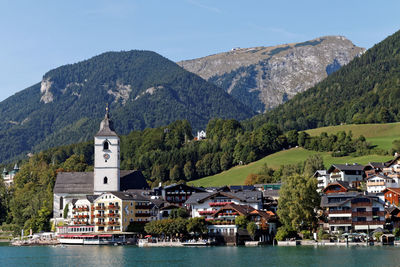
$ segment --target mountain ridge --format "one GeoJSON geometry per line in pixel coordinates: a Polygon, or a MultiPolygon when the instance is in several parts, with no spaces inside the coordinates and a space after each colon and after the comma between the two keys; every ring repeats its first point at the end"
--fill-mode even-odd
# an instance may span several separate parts
{"type": "Polygon", "coordinates": [[[229,93],[247,105],[253,107],[253,110],[262,113],[288,100],[298,93],[304,91],[348,63],[355,57],[360,55],[366,50],[356,46],[349,40],[342,36],[324,36],[309,41],[266,47],[262,46],[249,48],[234,48],[230,51],[189,60],[179,61],[178,64],[186,69],[223,88],[229,93]]]}

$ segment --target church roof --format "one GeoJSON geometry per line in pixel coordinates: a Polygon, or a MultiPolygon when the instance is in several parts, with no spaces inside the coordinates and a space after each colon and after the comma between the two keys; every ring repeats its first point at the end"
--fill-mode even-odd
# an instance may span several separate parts
{"type": "Polygon", "coordinates": [[[54,188],[54,193],[86,194],[93,195],[94,179],[94,172],[58,172],[56,182],[54,188]]]}
{"type": "Polygon", "coordinates": [[[104,118],[100,124],[100,128],[96,136],[118,136],[115,131],[113,123],[111,119],[108,111],[108,106],[106,109],[106,113],[104,118]]]}
{"type": "MultiPolygon", "coordinates": [[[[54,193],[82,194],[92,195],[94,186],[94,172],[58,172],[56,182],[54,188],[54,193]]],[[[132,170],[120,170],[120,190],[125,191],[131,189],[148,189],[149,187],[144,176],[140,171],[132,170]]]]}

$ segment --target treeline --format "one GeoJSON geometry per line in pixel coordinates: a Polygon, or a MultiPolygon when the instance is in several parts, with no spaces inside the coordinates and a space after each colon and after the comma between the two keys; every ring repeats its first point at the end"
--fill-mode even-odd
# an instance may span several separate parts
{"type": "Polygon", "coordinates": [[[274,123],[280,126],[285,131],[293,129],[300,130],[310,129],[332,125],[362,123],[384,123],[400,121],[400,104],[397,100],[400,96],[400,89],[398,75],[400,71],[400,30],[370,49],[364,54],[353,60],[347,65],[343,67],[312,88],[302,93],[298,94],[289,101],[273,110],[250,119],[247,125],[249,128],[256,127],[267,122],[274,123]]]}

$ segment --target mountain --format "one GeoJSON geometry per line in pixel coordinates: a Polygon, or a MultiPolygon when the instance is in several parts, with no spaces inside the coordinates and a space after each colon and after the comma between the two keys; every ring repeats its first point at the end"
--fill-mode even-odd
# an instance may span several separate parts
{"type": "Polygon", "coordinates": [[[153,52],[147,51],[130,51],[126,52],[108,52],[76,64],[66,65],[47,72],[40,83],[34,85],[12,96],[0,103],[0,162],[6,162],[22,153],[37,151],[54,146],[69,144],[91,139],[98,128],[99,123],[105,112],[105,104],[109,102],[116,129],[119,134],[126,134],[135,129],[165,125],[179,119],[188,119],[194,130],[204,129],[209,119],[216,117],[242,119],[250,118],[254,112],[218,87],[185,70],[173,62],[153,52]]]}
{"type": "Polygon", "coordinates": [[[235,48],[230,51],[196,59],[177,62],[180,66],[223,88],[227,92],[249,106],[255,111],[261,113],[289,100],[295,95],[313,86],[341,67],[349,63],[353,58],[362,54],[364,49],[356,46],[349,40],[341,36],[327,36],[304,42],[269,47],[235,48]]]}
{"type": "Polygon", "coordinates": [[[400,121],[400,30],[365,52],[362,56],[356,58],[347,65],[343,67],[312,88],[295,96],[293,99],[271,111],[251,119],[250,123],[255,127],[267,121],[277,123],[285,130],[294,129],[310,129],[324,126],[355,123],[380,123],[400,121]]]}

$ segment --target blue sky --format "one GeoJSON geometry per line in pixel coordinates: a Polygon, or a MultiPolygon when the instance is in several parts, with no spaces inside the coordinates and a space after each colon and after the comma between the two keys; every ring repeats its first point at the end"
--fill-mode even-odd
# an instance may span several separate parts
{"type": "Polygon", "coordinates": [[[70,0],[66,1],[26,0],[0,0],[0,101],[25,88],[39,82],[44,74],[55,67],[83,60],[103,52],[138,49],[155,51],[168,58],[175,61],[194,58],[229,50],[234,47],[268,46],[286,43],[304,41],[326,35],[342,35],[352,40],[354,44],[368,48],[400,29],[399,11],[400,1],[379,1],[335,0],[273,1],[198,0],[70,0]]]}

